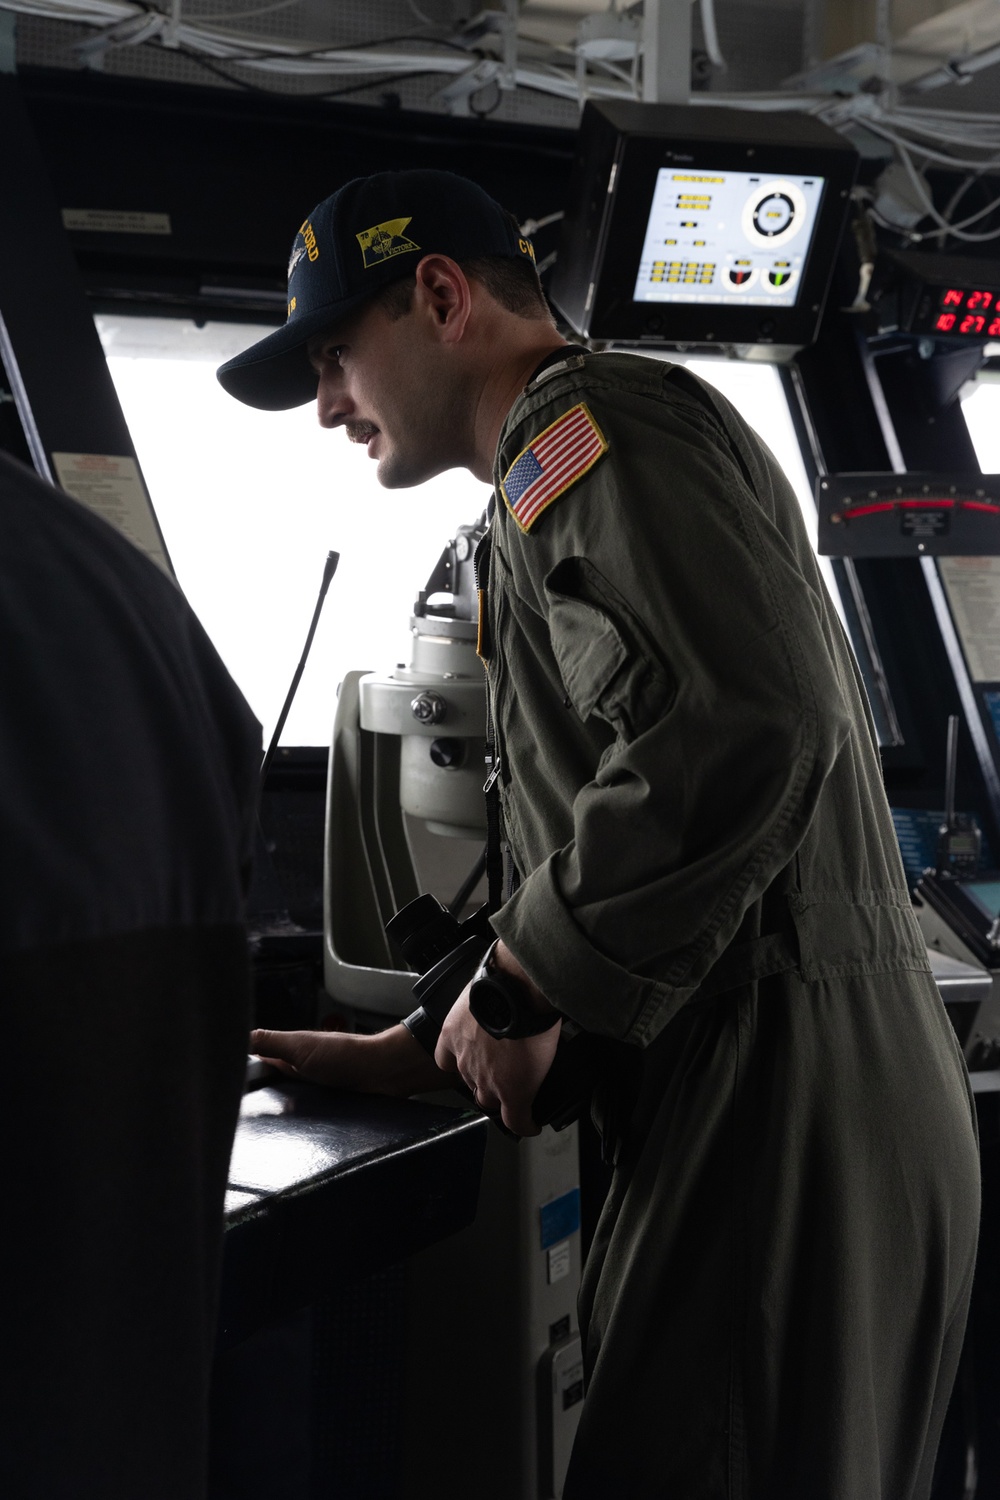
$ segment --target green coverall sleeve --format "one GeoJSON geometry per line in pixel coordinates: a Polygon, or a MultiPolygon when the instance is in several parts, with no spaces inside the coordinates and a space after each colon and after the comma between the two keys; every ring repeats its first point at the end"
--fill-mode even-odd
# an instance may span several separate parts
{"type": "Polygon", "coordinates": [[[795,856],[822,787],[855,721],[830,629],[840,629],[822,589],[795,498],[767,450],[734,446],[721,423],[682,392],[665,398],[663,389],[589,377],[584,389],[543,392],[517,410],[497,456],[500,477],[534,436],[583,396],[609,447],[592,469],[544,511],[526,534],[499,505],[494,540],[499,646],[493,686],[512,813],[550,795],[545,775],[532,784],[531,758],[543,761],[559,738],[558,713],[605,721],[609,743],[591,779],[569,792],[572,836],[524,861],[531,872],[493,920],[497,931],[554,1005],[589,1031],[646,1045],[691,996],[736,933],[744,913],[795,856]],[[542,619],[565,694],[549,724],[519,725],[513,694],[543,669],[527,641],[542,619]]]}

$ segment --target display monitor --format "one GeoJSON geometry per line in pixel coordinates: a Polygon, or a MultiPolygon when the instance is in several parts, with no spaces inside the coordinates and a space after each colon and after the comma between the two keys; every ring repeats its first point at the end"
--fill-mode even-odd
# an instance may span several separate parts
{"type": "Polygon", "coordinates": [[[735,306],[791,307],[795,305],[825,183],[821,176],[774,177],[748,172],[697,173],[660,167],[657,176],[633,294],[633,301],[735,306]]]}
{"type": "Polygon", "coordinates": [[[586,106],[552,291],[553,300],[579,334],[626,343],[802,346],[814,337],[830,277],[857,162],[853,146],[822,124],[803,114],[761,114],[720,108],[606,103],[586,106]]]}

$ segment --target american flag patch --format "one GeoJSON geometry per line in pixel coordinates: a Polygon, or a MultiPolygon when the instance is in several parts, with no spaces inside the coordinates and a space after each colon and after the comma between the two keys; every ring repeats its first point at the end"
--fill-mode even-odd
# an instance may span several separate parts
{"type": "Polygon", "coordinates": [[[501,490],[507,506],[522,531],[527,533],[542,512],[587,472],[608,448],[608,444],[585,404],[581,403],[556,420],[520,453],[508,470],[501,484],[501,490]]]}

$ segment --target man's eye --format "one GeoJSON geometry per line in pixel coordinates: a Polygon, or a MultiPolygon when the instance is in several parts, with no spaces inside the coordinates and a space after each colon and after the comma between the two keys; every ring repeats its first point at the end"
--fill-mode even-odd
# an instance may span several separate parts
{"type": "Polygon", "coordinates": [[[322,373],[321,367],[325,364],[340,364],[342,355],[346,352],[347,346],[342,344],[317,345],[309,355],[310,362],[318,374],[322,373]]]}

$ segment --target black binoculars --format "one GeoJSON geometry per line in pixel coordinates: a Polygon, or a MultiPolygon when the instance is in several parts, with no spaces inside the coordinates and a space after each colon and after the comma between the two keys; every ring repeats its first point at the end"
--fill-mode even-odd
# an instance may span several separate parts
{"type": "MultiPolygon", "coordinates": [[[[419,975],[412,988],[418,1007],[403,1022],[418,1043],[433,1057],[445,1017],[475,974],[494,936],[485,904],[461,923],[435,896],[426,893],[407,904],[386,924],[386,931],[406,961],[419,975]]],[[[578,1028],[571,1020],[564,1019],[555,1058],[533,1101],[532,1116],[536,1124],[561,1130],[577,1119],[586,1108],[599,1075],[602,1048],[599,1040],[578,1028]]]]}

